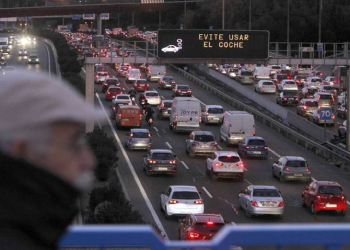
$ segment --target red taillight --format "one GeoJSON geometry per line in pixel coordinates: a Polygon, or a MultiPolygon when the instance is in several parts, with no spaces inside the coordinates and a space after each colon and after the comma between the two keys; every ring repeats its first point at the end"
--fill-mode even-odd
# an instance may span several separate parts
{"type": "Polygon", "coordinates": [[[247,146],[246,145],[245,149],[249,149],[251,147],[247,146]]]}
{"type": "Polygon", "coordinates": [[[219,162],[214,162],[213,165],[215,167],[219,167],[223,166],[223,163],[219,162]]]}
{"type": "Polygon", "coordinates": [[[317,200],[321,200],[321,196],[319,195],[317,195],[316,198],[317,200]]]}
{"type": "Polygon", "coordinates": [[[243,168],[244,168],[244,166],[243,162],[239,162],[241,163],[237,163],[236,166],[243,168]]]}
{"type": "Polygon", "coordinates": [[[345,196],[343,194],[341,197],[342,202],[344,199],[345,201],[345,196]]]}
{"type": "Polygon", "coordinates": [[[217,142],[213,142],[215,143],[211,143],[212,146],[217,146],[217,142]]]}
{"type": "Polygon", "coordinates": [[[210,225],[214,225],[214,222],[213,221],[209,221],[205,224],[210,225]]]}
{"type": "Polygon", "coordinates": [[[148,137],[151,138],[152,134],[151,136],[151,133],[148,133],[148,137]]]}
{"type": "Polygon", "coordinates": [[[151,164],[155,164],[157,162],[154,160],[149,160],[150,165],[151,164]]]}
{"type": "Polygon", "coordinates": [[[304,104],[302,107],[303,110],[306,110],[307,108],[306,104],[305,106],[304,104]]]}
{"type": "Polygon", "coordinates": [[[169,162],[171,164],[176,164],[176,161],[174,160],[169,162]]]}
{"type": "Polygon", "coordinates": [[[256,201],[252,200],[251,203],[251,205],[255,207],[259,207],[256,201]]]}
{"type": "Polygon", "coordinates": [[[266,146],[263,147],[265,148],[263,149],[268,150],[268,147],[266,146]]]}
{"type": "Polygon", "coordinates": [[[265,87],[263,84],[262,88],[264,89],[265,87]]]}
{"type": "Polygon", "coordinates": [[[181,92],[181,90],[177,90],[177,92],[181,92]]]}
{"type": "Polygon", "coordinates": [[[310,169],[308,168],[307,167],[306,172],[310,172],[310,169]]]}
{"type": "Polygon", "coordinates": [[[177,204],[179,202],[176,200],[169,200],[169,204],[177,204]]]}
{"type": "Polygon", "coordinates": [[[281,201],[278,206],[279,207],[284,207],[284,201],[281,201]]]}
{"type": "Polygon", "coordinates": [[[107,94],[111,94],[109,90],[107,93],[107,94]]]}
{"type": "Polygon", "coordinates": [[[203,204],[202,200],[197,200],[193,202],[196,204],[203,204]]]}
{"type": "Polygon", "coordinates": [[[131,132],[130,137],[133,137],[133,133],[132,134],[131,132]]]}
{"type": "Polygon", "coordinates": [[[288,167],[284,167],[283,170],[288,171],[289,171],[289,168],[288,167]]]}
{"type": "Polygon", "coordinates": [[[198,233],[190,232],[188,234],[189,238],[193,239],[194,238],[198,238],[199,236],[199,234],[198,233]]]}

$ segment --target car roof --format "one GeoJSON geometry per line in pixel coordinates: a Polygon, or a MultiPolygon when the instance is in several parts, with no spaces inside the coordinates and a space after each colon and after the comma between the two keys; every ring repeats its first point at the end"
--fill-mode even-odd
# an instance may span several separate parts
{"type": "Polygon", "coordinates": [[[144,91],[144,94],[151,93],[155,93],[160,94],[156,91],[144,91]]]}
{"type": "Polygon", "coordinates": [[[222,109],[224,108],[220,105],[206,105],[206,108],[222,108],[222,109]]]}
{"type": "Polygon", "coordinates": [[[197,222],[205,222],[212,221],[218,223],[225,223],[224,219],[223,218],[220,214],[208,213],[200,213],[198,214],[192,214],[192,216],[195,220],[197,222]]]}
{"type": "Polygon", "coordinates": [[[119,109],[126,109],[131,108],[136,109],[140,109],[140,107],[136,105],[119,105],[119,109]]]}
{"type": "Polygon", "coordinates": [[[149,133],[149,130],[148,129],[140,128],[134,128],[132,129],[129,130],[136,133],[149,133]]]}
{"type": "Polygon", "coordinates": [[[274,186],[260,185],[252,185],[250,186],[254,189],[272,189],[279,190],[274,186]]]}
{"type": "Polygon", "coordinates": [[[196,135],[212,135],[214,134],[210,131],[206,131],[196,130],[198,131],[194,131],[192,132],[196,135]]]}
{"type": "Polygon", "coordinates": [[[228,156],[226,155],[238,156],[238,153],[235,151],[217,151],[216,154],[217,152],[218,156],[228,156]]]}
{"type": "Polygon", "coordinates": [[[168,187],[172,188],[173,191],[187,191],[198,192],[197,188],[195,186],[183,185],[173,185],[168,187]]]}
{"type": "Polygon", "coordinates": [[[172,100],[162,100],[163,103],[172,103],[174,101],[172,100]]]}
{"type": "Polygon", "coordinates": [[[152,149],[151,148],[150,153],[169,153],[173,154],[173,153],[171,150],[167,149],[152,149]]]}
{"type": "Polygon", "coordinates": [[[305,102],[310,102],[308,101],[314,102],[318,102],[314,99],[306,98],[304,98],[300,101],[305,102]]]}
{"type": "Polygon", "coordinates": [[[303,157],[297,156],[283,156],[288,160],[295,160],[302,161],[306,161],[303,157]]]}
{"type": "Polygon", "coordinates": [[[250,140],[264,140],[265,142],[264,138],[257,136],[246,136],[245,138],[249,139],[250,140]]]}
{"type": "Polygon", "coordinates": [[[316,181],[315,183],[319,186],[341,186],[339,183],[330,181],[316,181]]]}

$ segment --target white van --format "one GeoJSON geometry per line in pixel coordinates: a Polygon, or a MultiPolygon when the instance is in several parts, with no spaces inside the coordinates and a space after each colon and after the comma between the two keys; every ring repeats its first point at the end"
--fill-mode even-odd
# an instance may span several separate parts
{"type": "Polygon", "coordinates": [[[163,65],[149,65],[147,69],[147,79],[150,81],[157,81],[161,78],[166,75],[166,67],[163,65]]]}
{"type": "Polygon", "coordinates": [[[141,75],[140,69],[137,69],[131,68],[127,70],[126,77],[126,82],[129,83],[140,79],[141,75]]]}
{"type": "Polygon", "coordinates": [[[201,115],[201,108],[200,101],[193,97],[175,97],[172,104],[170,118],[170,127],[174,132],[183,131],[191,131],[200,129],[201,115]]]}
{"type": "Polygon", "coordinates": [[[226,111],[224,114],[224,120],[222,125],[220,129],[220,141],[225,141],[227,145],[238,145],[238,142],[247,136],[256,136],[255,127],[255,123],[254,116],[244,111],[226,111]]]}
{"type": "Polygon", "coordinates": [[[271,80],[270,73],[270,68],[268,67],[255,67],[253,72],[254,78],[254,79],[258,81],[261,80],[271,80]]]}

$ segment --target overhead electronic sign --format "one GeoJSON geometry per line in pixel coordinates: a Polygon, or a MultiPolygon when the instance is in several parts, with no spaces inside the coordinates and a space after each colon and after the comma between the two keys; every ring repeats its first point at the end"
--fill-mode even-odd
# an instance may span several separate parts
{"type": "Polygon", "coordinates": [[[269,53],[269,31],[251,30],[185,30],[178,29],[180,30],[158,30],[158,58],[163,58],[208,59],[249,59],[264,60],[268,59],[269,53]]]}

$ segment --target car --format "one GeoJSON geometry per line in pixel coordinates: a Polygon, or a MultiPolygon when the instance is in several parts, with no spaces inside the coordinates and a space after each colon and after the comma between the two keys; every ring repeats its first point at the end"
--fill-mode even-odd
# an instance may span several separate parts
{"type": "Polygon", "coordinates": [[[338,107],[336,111],[337,117],[339,117],[343,119],[347,119],[346,118],[348,111],[346,107],[345,103],[343,104],[339,107],[338,107]]]}
{"type": "Polygon", "coordinates": [[[239,181],[243,181],[244,179],[245,168],[243,163],[237,152],[233,151],[216,151],[209,156],[206,161],[206,168],[207,176],[210,176],[212,180],[216,180],[219,178],[235,178],[239,180],[239,181]]]}
{"type": "Polygon", "coordinates": [[[280,105],[291,105],[296,106],[298,103],[298,93],[297,91],[293,91],[289,90],[287,91],[282,91],[281,94],[280,92],[276,98],[276,103],[280,105]]]}
{"type": "Polygon", "coordinates": [[[324,74],[320,71],[314,70],[312,70],[309,75],[311,77],[318,77],[322,79],[323,75],[324,74]]]}
{"type": "Polygon", "coordinates": [[[103,82],[102,87],[102,93],[105,93],[110,86],[122,87],[121,86],[121,85],[118,78],[114,77],[110,77],[112,78],[108,78],[103,82]]]}
{"type": "Polygon", "coordinates": [[[150,150],[152,147],[152,136],[149,130],[148,129],[138,128],[132,128],[127,134],[127,136],[125,140],[125,147],[130,150],[139,149],[150,150]]]}
{"type": "Polygon", "coordinates": [[[334,85],[334,76],[328,76],[324,79],[324,83],[327,85],[334,85]]]}
{"type": "Polygon", "coordinates": [[[294,80],[298,86],[299,87],[304,87],[305,82],[306,80],[306,76],[304,75],[296,75],[295,77],[294,75],[294,80]]]}
{"type": "Polygon", "coordinates": [[[278,73],[282,68],[280,65],[271,65],[269,66],[270,70],[270,75],[274,75],[278,73]]]}
{"type": "Polygon", "coordinates": [[[296,109],[296,113],[299,115],[307,117],[310,114],[314,112],[314,110],[318,109],[318,102],[313,99],[309,99],[303,98],[305,99],[301,99],[298,104],[296,109]]]}
{"type": "Polygon", "coordinates": [[[176,175],[177,171],[176,156],[171,150],[165,149],[152,149],[148,151],[148,154],[143,156],[143,168],[145,172],[148,176],[155,174],[168,174],[174,176],[176,175]]]}
{"type": "Polygon", "coordinates": [[[157,107],[157,117],[160,119],[165,119],[170,117],[173,100],[162,100],[160,104],[157,107]]]}
{"type": "Polygon", "coordinates": [[[292,79],[293,77],[292,71],[289,69],[282,69],[277,72],[280,74],[282,74],[287,76],[289,78],[287,79],[292,79]]]}
{"type": "Polygon", "coordinates": [[[304,87],[305,86],[307,87],[314,86],[318,88],[322,85],[322,79],[318,77],[308,77],[306,80],[304,87]]]}
{"type": "Polygon", "coordinates": [[[17,68],[14,66],[3,66],[5,67],[1,67],[2,73],[3,74],[15,74],[17,72],[17,68]]]}
{"type": "Polygon", "coordinates": [[[108,68],[107,66],[103,66],[103,64],[101,65],[102,64],[98,64],[96,65],[95,66],[95,74],[98,75],[108,75],[108,68]]]}
{"type": "Polygon", "coordinates": [[[262,137],[254,136],[246,136],[239,142],[238,147],[238,152],[243,158],[252,157],[267,159],[268,155],[268,146],[267,146],[265,141],[262,137]]]}
{"type": "Polygon", "coordinates": [[[32,54],[28,56],[28,64],[38,64],[40,63],[39,58],[36,54],[32,54]]]}
{"type": "Polygon", "coordinates": [[[188,137],[185,142],[185,149],[187,154],[189,154],[189,157],[194,157],[197,155],[207,155],[217,151],[217,146],[218,144],[214,135],[211,131],[192,131],[188,137]]]}
{"type": "Polygon", "coordinates": [[[161,77],[158,81],[158,88],[165,89],[171,89],[176,85],[176,81],[175,80],[172,76],[166,76],[168,75],[161,77]]]}
{"type": "Polygon", "coordinates": [[[333,111],[334,109],[334,96],[333,98],[332,94],[325,92],[317,92],[314,94],[314,98],[318,103],[318,107],[325,107],[332,108],[333,111]]]}
{"type": "Polygon", "coordinates": [[[202,117],[201,122],[203,122],[205,124],[212,124],[214,123],[220,125],[222,124],[224,115],[224,110],[222,106],[220,105],[206,105],[202,110],[202,117]]]}
{"type": "Polygon", "coordinates": [[[4,59],[0,59],[0,66],[2,67],[7,65],[7,61],[4,59]]]}
{"type": "Polygon", "coordinates": [[[103,75],[99,74],[95,74],[94,81],[95,84],[101,84],[105,82],[108,78],[110,76],[106,75],[102,74],[103,75]]]}
{"type": "Polygon", "coordinates": [[[179,240],[210,240],[225,226],[226,222],[220,214],[210,213],[201,213],[197,214],[189,214],[180,222],[179,227],[179,240]]]}
{"type": "Polygon", "coordinates": [[[311,172],[307,162],[303,157],[297,156],[281,156],[279,159],[272,164],[272,176],[275,177],[279,178],[280,182],[284,183],[286,181],[293,180],[297,180],[302,181],[307,183],[311,182],[311,172]]]}
{"type": "Polygon", "coordinates": [[[147,91],[150,89],[150,86],[147,80],[148,79],[137,79],[139,80],[135,80],[133,84],[133,87],[135,90],[140,92],[147,91]]]}
{"type": "Polygon", "coordinates": [[[204,204],[199,192],[195,186],[179,185],[172,185],[167,188],[166,191],[161,193],[160,200],[160,208],[164,211],[166,219],[170,219],[173,216],[185,216],[189,214],[204,213],[204,204]]]}
{"type": "Polygon", "coordinates": [[[152,105],[159,105],[161,102],[161,98],[158,92],[156,91],[143,91],[145,92],[141,94],[140,98],[142,98],[142,96],[144,96],[149,104],[152,105]]]}
{"type": "Polygon", "coordinates": [[[287,75],[275,73],[277,74],[273,75],[272,80],[275,84],[277,84],[281,82],[282,80],[286,80],[289,79],[287,75]]]}
{"type": "Polygon", "coordinates": [[[27,54],[28,54],[26,49],[22,48],[23,49],[19,49],[18,54],[18,56],[27,56],[27,54]]]}
{"type": "Polygon", "coordinates": [[[273,81],[269,80],[262,80],[258,81],[259,82],[255,84],[255,92],[260,93],[276,93],[276,87],[273,81]]]}
{"type": "Polygon", "coordinates": [[[132,105],[132,101],[130,97],[130,95],[126,94],[118,94],[120,95],[116,95],[116,96],[112,101],[112,106],[117,105],[115,104],[119,104],[132,105]]]}
{"type": "Polygon", "coordinates": [[[117,103],[113,105],[112,112],[112,117],[115,121],[116,126],[118,129],[123,128],[132,127],[136,127],[140,128],[142,124],[142,114],[141,109],[139,106],[135,105],[130,105],[129,103],[121,102],[117,102],[117,103]]]}
{"type": "Polygon", "coordinates": [[[281,219],[283,218],[285,204],[280,192],[275,186],[250,185],[244,190],[240,191],[238,198],[239,202],[239,208],[245,211],[246,218],[250,218],[254,215],[274,215],[281,219]]]}
{"type": "Polygon", "coordinates": [[[234,67],[235,68],[229,68],[227,74],[229,77],[236,80],[237,75],[239,71],[239,69],[234,67]]]}
{"type": "Polygon", "coordinates": [[[117,76],[124,77],[125,77],[129,68],[130,67],[126,66],[120,65],[117,71],[117,76]]]}
{"type": "Polygon", "coordinates": [[[337,88],[332,85],[321,85],[319,88],[319,92],[330,93],[333,97],[337,96],[338,88],[337,88]]]}
{"type": "Polygon", "coordinates": [[[338,95],[337,100],[338,105],[344,104],[346,101],[347,96],[347,92],[345,91],[344,91],[339,94],[341,95],[338,95]]]}
{"type": "Polygon", "coordinates": [[[322,210],[334,210],[339,212],[343,216],[345,216],[347,211],[347,200],[342,188],[340,184],[336,182],[330,181],[314,181],[305,188],[302,193],[302,207],[311,207],[311,213],[316,214],[322,210]]]}
{"type": "Polygon", "coordinates": [[[242,84],[253,84],[254,82],[254,78],[253,71],[249,70],[239,70],[239,71],[236,77],[237,81],[241,83],[242,84]]]}
{"type": "Polygon", "coordinates": [[[4,54],[10,54],[11,52],[10,51],[10,47],[6,45],[1,47],[1,52],[4,54]]]}
{"type": "Polygon", "coordinates": [[[192,96],[192,92],[191,88],[187,85],[175,85],[175,86],[172,90],[172,95],[173,97],[180,96],[187,96],[191,97],[192,96]]]}
{"type": "Polygon", "coordinates": [[[180,48],[181,50],[181,47],[178,47],[174,45],[169,45],[161,49],[162,51],[162,52],[166,53],[167,52],[173,52],[175,53],[179,51],[180,48]]]}
{"type": "Polygon", "coordinates": [[[316,86],[312,86],[310,87],[306,87],[302,88],[298,95],[299,97],[299,99],[304,99],[304,98],[308,99],[312,99],[314,98],[314,94],[318,92],[318,88],[314,87],[316,86]]]}
{"type": "Polygon", "coordinates": [[[293,80],[282,80],[281,82],[277,84],[277,90],[280,91],[291,90],[298,91],[298,87],[295,81],[293,80]]]}
{"type": "Polygon", "coordinates": [[[110,86],[105,93],[105,99],[106,101],[110,101],[114,99],[117,95],[123,94],[123,91],[121,87],[114,86],[110,86]]]}
{"type": "Polygon", "coordinates": [[[308,120],[318,125],[323,124],[328,124],[332,126],[336,125],[335,124],[335,116],[333,112],[331,112],[331,119],[321,119],[321,113],[319,108],[315,110],[310,114],[308,116],[308,120]]]}

